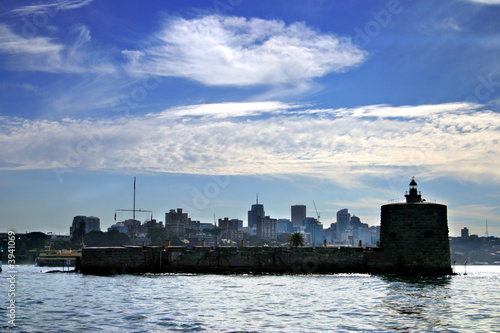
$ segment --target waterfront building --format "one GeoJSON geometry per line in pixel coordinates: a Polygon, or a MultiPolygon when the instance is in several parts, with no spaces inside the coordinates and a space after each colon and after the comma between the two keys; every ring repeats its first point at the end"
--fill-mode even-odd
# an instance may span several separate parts
{"type": "Polygon", "coordinates": [[[258,196],[257,199],[256,204],[252,205],[251,210],[248,211],[248,227],[256,227],[257,225],[257,219],[260,217],[265,217],[264,207],[263,205],[258,203],[258,196]]]}
{"type": "Polygon", "coordinates": [[[258,217],[257,222],[257,235],[258,239],[267,240],[277,240],[277,219],[270,218],[269,216],[264,216],[266,217],[258,217]]]}
{"type": "Polygon", "coordinates": [[[306,217],[306,206],[304,205],[292,205],[291,208],[291,220],[293,224],[294,227],[299,227],[303,225],[303,221],[306,217]]]}
{"type": "Polygon", "coordinates": [[[347,208],[346,208],[339,210],[337,213],[337,239],[338,241],[342,241],[342,234],[347,228],[350,222],[350,218],[351,216],[347,208]]]}

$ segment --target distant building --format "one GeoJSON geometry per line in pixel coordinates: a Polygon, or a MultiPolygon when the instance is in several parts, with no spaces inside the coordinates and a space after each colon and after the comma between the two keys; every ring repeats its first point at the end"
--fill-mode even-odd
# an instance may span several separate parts
{"type": "Polygon", "coordinates": [[[172,209],[167,213],[165,215],[165,227],[166,229],[175,233],[178,235],[183,236],[187,234],[198,234],[201,229],[201,225],[200,221],[192,221],[188,216],[188,214],[183,212],[182,208],[178,208],[177,210],[172,209]]]}
{"type": "Polygon", "coordinates": [[[342,233],[346,230],[350,222],[350,218],[351,216],[348,211],[348,209],[344,208],[346,209],[342,209],[337,212],[337,240],[342,241],[341,236],[342,238],[342,233]]]}
{"type": "Polygon", "coordinates": [[[163,222],[157,222],[156,218],[143,223],[141,227],[142,230],[141,231],[146,234],[152,229],[157,228],[164,228],[163,222]]]}
{"type": "Polygon", "coordinates": [[[235,241],[243,239],[243,231],[239,230],[240,229],[240,225],[242,225],[242,221],[237,219],[230,219],[226,217],[223,219],[219,219],[218,222],[219,228],[222,229],[221,238],[223,239],[227,239],[235,241]]]}
{"type": "Polygon", "coordinates": [[[264,207],[262,204],[258,204],[258,197],[256,203],[257,204],[252,205],[251,210],[248,211],[248,227],[256,227],[257,225],[257,219],[260,217],[265,217],[264,207]]]}
{"type": "Polygon", "coordinates": [[[461,229],[461,238],[466,239],[470,238],[469,237],[469,231],[467,227],[463,227],[465,228],[461,229]]]}
{"type": "Polygon", "coordinates": [[[118,222],[110,226],[107,230],[109,232],[115,230],[116,230],[127,235],[128,231],[127,225],[126,227],[123,222],[118,222]]]}
{"type": "Polygon", "coordinates": [[[202,246],[204,242],[204,247],[215,247],[220,245],[220,237],[215,235],[191,235],[186,238],[189,242],[189,246],[202,246]]]}
{"type": "Polygon", "coordinates": [[[257,235],[258,239],[265,240],[277,240],[277,220],[269,217],[270,216],[267,216],[263,217],[259,217],[257,220],[257,235]]]}
{"type": "Polygon", "coordinates": [[[322,245],[324,241],[323,232],[323,224],[318,221],[317,219],[311,217],[307,217],[303,220],[303,224],[305,227],[305,232],[311,234],[311,245],[316,246],[322,245]]]}
{"type": "Polygon", "coordinates": [[[277,231],[278,235],[285,233],[293,233],[293,222],[288,219],[278,219],[277,222],[277,231]]]}
{"type": "Polygon", "coordinates": [[[306,217],[306,206],[304,205],[292,205],[291,208],[291,220],[293,224],[294,227],[299,227],[303,225],[303,221],[306,217]]]}
{"type": "Polygon", "coordinates": [[[89,217],[85,216],[75,216],[73,220],[72,224],[70,228],[70,239],[72,239],[76,236],[81,237],[86,234],[92,231],[100,231],[100,220],[98,217],[90,216],[89,217]]]}

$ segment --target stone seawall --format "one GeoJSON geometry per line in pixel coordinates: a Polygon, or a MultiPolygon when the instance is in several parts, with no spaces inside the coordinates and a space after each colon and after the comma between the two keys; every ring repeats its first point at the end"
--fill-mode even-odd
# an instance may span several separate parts
{"type": "MultiPolygon", "coordinates": [[[[408,273],[397,266],[397,257],[385,256],[379,248],[327,247],[245,247],[241,248],[235,247],[192,247],[131,247],[84,248],[82,252],[82,257],[76,269],[83,273],[98,274],[151,273],[198,273],[221,274],[322,274],[345,273],[384,273],[403,274],[408,273]]],[[[439,275],[439,272],[421,272],[425,275],[439,275]]],[[[418,270],[411,273],[418,274],[418,270]]]]}

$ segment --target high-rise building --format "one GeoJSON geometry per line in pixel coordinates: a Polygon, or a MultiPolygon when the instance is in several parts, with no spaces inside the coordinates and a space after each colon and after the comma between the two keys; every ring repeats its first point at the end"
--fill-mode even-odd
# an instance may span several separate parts
{"type": "Polygon", "coordinates": [[[293,226],[292,222],[288,219],[278,219],[277,222],[277,230],[278,234],[289,233],[293,233],[293,226]]]}
{"type": "Polygon", "coordinates": [[[342,233],[346,230],[348,225],[349,225],[351,215],[350,214],[346,208],[342,209],[337,212],[337,240],[341,242],[342,233]]]}
{"type": "Polygon", "coordinates": [[[305,227],[305,232],[311,234],[311,245],[316,246],[322,245],[324,240],[323,233],[323,225],[317,219],[310,217],[306,217],[303,222],[303,224],[305,227]]]}
{"type": "Polygon", "coordinates": [[[85,216],[75,216],[73,220],[72,225],[70,228],[70,238],[78,237],[79,238],[88,233],[95,230],[100,232],[100,220],[98,217],[90,216],[89,217],[85,216]]]}
{"type": "Polygon", "coordinates": [[[251,210],[248,211],[248,227],[256,227],[257,225],[257,221],[259,217],[265,217],[264,207],[263,205],[258,203],[258,196],[257,199],[256,204],[252,205],[251,210]]]}
{"type": "Polygon", "coordinates": [[[291,220],[293,224],[294,227],[299,227],[303,225],[303,221],[306,217],[306,206],[304,205],[292,205],[291,208],[291,220]]]}
{"type": "Polygon", "coordinates": [[[277,240],[277,220],[269,217],[270,216],[267,216],[263,217],[259,217],[257,220],[257,236],[259,239],[268,240],[277,240]]]}
{"type": "Polygon", "coordinates": [[[469,237],[469,231],[467,227],[463,227],[465,228],[461,229],[461,238],[466,239],[470,238],[469,237]]]}

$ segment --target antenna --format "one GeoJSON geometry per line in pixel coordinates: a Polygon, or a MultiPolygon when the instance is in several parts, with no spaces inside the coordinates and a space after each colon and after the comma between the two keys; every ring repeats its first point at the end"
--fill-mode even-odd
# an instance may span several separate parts
{"type": "Polygon", "coordinates": [[[134,175],[134,184],[133,201],[133,218],[135,221],[135,204],[136,200],[135,202],[136,192],[136,178],[134,175]]]}
{"type": "Polygon", "coordinates": [[[258,192],[256,195],[256,203],[258,206],[258,192]]]}
{"type": "Polygon", "coordinates": [[[486,226],[485,233],[486,237],[489,237],[488,228],[488,222],[486,218],[486,226]]]}

